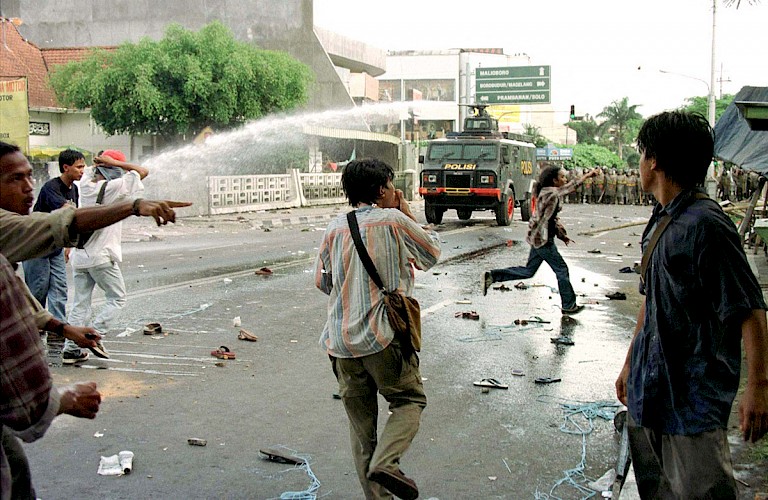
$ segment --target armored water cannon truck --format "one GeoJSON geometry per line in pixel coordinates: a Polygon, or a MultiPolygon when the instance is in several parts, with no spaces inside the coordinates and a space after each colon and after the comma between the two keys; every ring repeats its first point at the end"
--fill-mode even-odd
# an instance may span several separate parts
{"type": "Polygon", "coordinates": [[[532,194],[534,181],[538,175],[535,146],[526,136],[498,131],[498,121],[486,112],[487,105],[471,104],[473,113],[464,120],[463,132],[457,133],[448,133],[445,138],[429,141],[426,153],[418,158],[422,166],[419,191],[425,201],[425,214],[428,223],[441,224],[445,211],[455,209],[460,220],[469,220],[474,211],[493,210],[499,226],[508,226],[513,218],[515,206],[519,207],[522,220],[528,221],[534,209],[534,200],[532,194]]]}

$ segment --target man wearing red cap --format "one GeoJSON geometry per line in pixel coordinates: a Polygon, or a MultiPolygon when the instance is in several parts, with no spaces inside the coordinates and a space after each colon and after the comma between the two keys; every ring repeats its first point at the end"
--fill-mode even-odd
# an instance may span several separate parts
{"type": "MultiPolygon", "coordinates": [[[[93,326],[97,331],[105,333],[114,328],[117,317],[126,300],[126,290],[119,264],[122,260],[121,239],[123,225],[119,222],[94,232],[83,246],[72,251],[71,259],[75,289],[73,306],[68,319],[70,324],[81,326],[93,326]],[[105,304],[90,322],[92,293],[96,285],[105,293],[105,304]]],[[[86,169],[80,183],[80,206],[85,207],[118,202],[138,198],[145,189],[141,181],[150,172],[145,167],[128,163],[124,154],[116,150],[106,150],[94,158],[94,167],[86,169]]],[[[88,360],[88,354],[73,342],[67,341],[63,350],[62,359],[64,364],[75,364],[88,360]]]]}

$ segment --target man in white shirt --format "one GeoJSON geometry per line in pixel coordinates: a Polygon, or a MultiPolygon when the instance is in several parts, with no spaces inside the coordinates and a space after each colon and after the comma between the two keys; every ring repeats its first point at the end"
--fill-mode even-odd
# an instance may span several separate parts
{"type": "MultiPolygon", "coordinates": [[[[126,301],[126,290],[119,264],[122,260],[121,241],[123,224],[119,222],[102,229],[95,231],[82,247],[73,250],[70,257],[75,287],[74,301],[68,320],[70,324],[81,326],[92,326],[103,335],[115,327],[115,322],[126,301]],[[105,292],[105,304],[90,324],[92,295],[95,285],[105,292]]],[[[128,163],[124,154],[116,150],[106,150],[94,159],[94,166],[86,169],[80,183],[80,206],[85,207],[131,200],[139,197],[145,188],[141,182],[150,172],[144,167],[128,163]]],[[[66,341],[61,358],[64,364],[72,365],[88,360],[88,352],[81,350],[74,342],[66,341]]]]}

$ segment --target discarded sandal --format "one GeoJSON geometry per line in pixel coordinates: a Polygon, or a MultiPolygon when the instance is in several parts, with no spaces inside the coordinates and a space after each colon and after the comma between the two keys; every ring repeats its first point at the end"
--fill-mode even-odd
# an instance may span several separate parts
{"type": "Polygon", "coordinates": [[[570,346],[574,345],[574,341],[570,338],[564,336],[560,336],[560,337],[551,338],[551,342],[555,344],[562,345],[570,346]]]}
{"type": "Polygon", "coordinates": [[[255,271],[255,274],[258,275],[272,275],[273,273],[274,272],[270,269],[266,267],[263,267],[255,271]]]}
{"type": "Polygon", "coordinates": [[[144,327],[143,331],[144,335],[153,335],[162,333],[162,327],[160,323],[149,323],[144,326],[144,327]]]}
{"type": "Polygon", "coordinates": [[[609,299],[614,300],[626,300],[626,296],[627,295],[622,292],[614,292],[612,293],[604,295],[609,299]]]}
{"type": "Polygon", "coordinates": [[[473,382],[473,385],[481,387],[495,388],[500,389],[508,389],[508,385],[502,383],[494,378],[485,378],[479,381],[473,382]]]}
{"type": "Polygon", "coordinates": [[[542,377],[538,377],[533,381],[537,384],[549,384],[559,382],[562,380],[560,378],[542,377]]]}
{"type": "Polygon", "coordinates": [[[211,351],[211,355],[219,359],[235,359],[235,353],[231,351],[228,347],[221,345],[218,350],[211,351]]]}
{"type": "Polygon", "coordinates": [[[238,336],[238,339],[247,341],[256,342],[259,338],[254,334],[244,329],[240,329],[238,336]]]}
{"type": "Polygon", "coordinates": [[[519,282],[513,286],[516,288],[522,290],[524,290],[528,288],[528,287],[529,286],[522,282],[519,282]]]}
{"type": "Polygon", "coordinates": [[[461,318],[475,320],[479,320],[479,314],[475,311],[468,311],[462,312],[460,311],[455,313],[455,317],[457,318],[461,318]]]}
{"type": "Polygon", "coordinates": [[[259,450],[259,451],[265,458],[267,460],[279,463],[299,465],[302,465],[307,462],[302,458],[282,451],[274,448],[264,448],[259,450]]]}
{"type": "Polygon", "coordinates": [[[594,254],[600,254],[602,253],[601,250],[597,249],[591,249],[593,250],[588,250],[587,253],[594,254]]]}
{"type": "Polygon", "coordinates": [[[495,287],[492,289],[499,291],[505,292],[507,291],[511,291],[511,288],[510,288],[503,284],[502,284],[497,287],[495,287]]]}

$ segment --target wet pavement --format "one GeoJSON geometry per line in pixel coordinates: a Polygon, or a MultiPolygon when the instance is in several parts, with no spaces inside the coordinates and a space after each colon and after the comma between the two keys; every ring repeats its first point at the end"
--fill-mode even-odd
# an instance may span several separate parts
{"type": "MultiPolygon", "coordinates": [[[[328,361],[317,343],[325,318],[325,297],[312,284],[312,263],[325,223],[345,207],[328,207],[301,214],[268,213],[181,221],[176,227],[154,228],[135,219],[126,225],[124,274],[130,291],[121,329],[104,341],[114,358],[109,361],[91,361],[79,368],[52,368],[57,383],[96,379],[105,399],[98,417],[93,422],[59,417],[44,439],[27,447],[40,498],[278,498],[283,492],[307,490],[311,481],[308,473],[261,459],[258,449],[278,446],[307,457],[323,498],[359,498],[359,488],[350,456],[346,421],[328,361]],[[113,455],[124,449],[135,453],[133,474],[121,478],[96,475],[100,455],[113,455]],[[265,221],[311,215],[314,219],[265,229],[265,221]],[[222,344],[236,352],[236,360],[221,361],[209,355],[222,344]],[[164,325],[162,335],[143,335],[141,325],[155,321],[164,325]],[[257,343],[237,340],[238,324],[259,336],[257,343]],[[258,277],[252,271],[266,265],[274,274],[258,277]],[[188,438],[206,439],[206,447],[188,445],[188,438]]],[[[423,498],[528,498],[547,493],[578,465],[591,480],[600,476],[615,463],[618,445],[612,421],[597,417],[589,436],[563,432],[563,403],[613,412],[616,404],[613,383],[624,359],[640,300],[636,275],[618,271],[639,261],[639,225],[582,237],[580,232],[641,221],[650,214],[650,207],[616,207],[566,206],[562,218],[576,244],[560,248],[570,267],[572,283],[585,310],[565,321],[560,312],[555,276],[546,265],[521,290],[508,281],[509,291],[492,290],[483,298],[480,282],[483,270],[524,263],[529,249],[523,241],[526,224],[517,220],[508,228],[497,228],[490,214],[476,214],[470,222],[459,222],[448,214],[442,227],[443,257],[435,268],[417,274],[416,296],[422,304],[424,343],[420,364],[429,401],[420,432],[401,467],[418,482],[423,498]],[[472,384],[485,378],[494,378],[509,388],[484,390],[472,384]],[[627,300],[609,300],[606,293],[625,292],[627,300]],[[562,380],[549,384],[535,384],[538,376],[562,380]],[[552,343],[558,336],[572,340],[573,346],[552,343]],[[479,320],[455,316],[475,311],[479,320]]],[[[562,498],[581,498],[583,493],[564,483],[552,493],[562,498]]],[[[590,424],[579,416],[574,423],[585,429],[590,424]]],[[[386,406],[380,407],[380,418],[386,418],[386,406]]]]}

